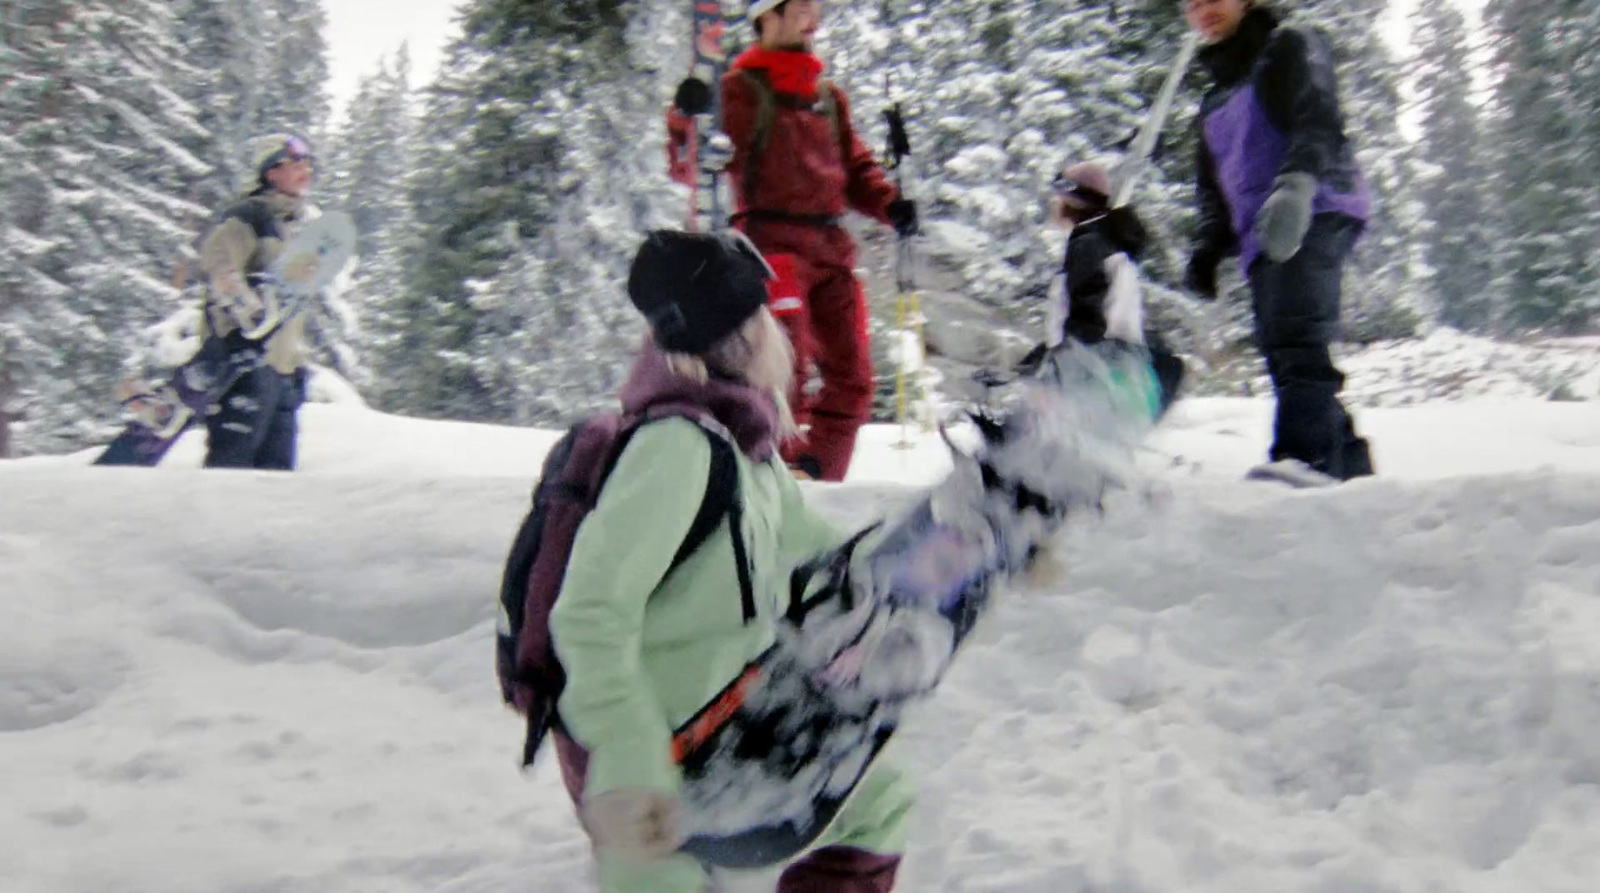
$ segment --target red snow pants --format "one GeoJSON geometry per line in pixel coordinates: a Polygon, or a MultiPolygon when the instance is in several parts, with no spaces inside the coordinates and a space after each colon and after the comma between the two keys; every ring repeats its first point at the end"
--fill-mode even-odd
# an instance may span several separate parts
{"type": "Polygon", "coordinates": [[[837,225],[765,219],[744,220],[740,226],[780,273],[793,281],[778,283],[773,310],[788,334],[795,353],[795,378],[790,394],[791,407],[802,434],[782,445],[782,456],[791,466],[816,472],[822,481],[843,481],[850,466],[859,429],[870,419],[875,379],[870,352],[868,309],[863,290],[854,273],[857,251],[849,232],[837,225]],[[821,382],[815,394],[807,387],[814,371],[821,382]],[[786,306],[783,297],[800,297],[799,306],[786,306]]]}

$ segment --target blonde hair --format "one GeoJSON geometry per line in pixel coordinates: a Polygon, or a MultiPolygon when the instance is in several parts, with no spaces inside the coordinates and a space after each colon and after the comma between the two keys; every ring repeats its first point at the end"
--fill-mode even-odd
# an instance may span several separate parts
{"type": "Polygon", "coordinates": [[[777,402],[779,437],[793,436],[798,430],[787,396],[794,373],[794,353],[787,336],[767,307],[762,307],[734,332],[719,341],[701,355],[667,352],[666,357],[667,366],[673,373],[698,382],[707,382],[713,370],[757,388],[769,391],[777,402]]]}

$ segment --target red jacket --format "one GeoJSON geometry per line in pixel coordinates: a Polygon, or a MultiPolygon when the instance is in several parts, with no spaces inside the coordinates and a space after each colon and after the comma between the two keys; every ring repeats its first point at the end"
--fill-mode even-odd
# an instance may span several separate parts
{"type": "Polygon", "coordinates": [[[690,140],[695,131],[693,118],[668,105],[666,115],[668,142],[668,175],[673,181],[686,186],[694,185],[695,180],[695,168],[691,161],[690,140]]]}
{"type": "Polygon", "coordinates": [[[728,171],[738,211],[757,209],[806,217],[839,216],[852,209],[888,224],[887,207],[899,193],[853,128],[847,98],[838,85],[831,85],[837,104],[839,136],[818,103],[813,110],[794,107],[785,100],[816,103],[821,63],[808,53],[767,51],[754,46],[739,57],[722,82],[722,127],[736,149],[728,171]],[[759,160],[752,196],[744,195],[745,172],[756,125],[757,97],[754,89],[740,72],[741,68],[765,70],[778,98],[775,117],[759,160]]]}

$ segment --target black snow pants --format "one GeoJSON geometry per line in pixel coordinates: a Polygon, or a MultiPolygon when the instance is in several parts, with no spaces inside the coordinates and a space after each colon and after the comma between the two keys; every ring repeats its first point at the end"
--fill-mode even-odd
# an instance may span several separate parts
{"type": "Polygon", "coordinates": [[[304,398],[306,374],[304,369],[290,376],[263,365],[244,375],[222,399],[220,412],[206,420],[209,438],[205,467],[275,470],[293,470],[296,464],[297,412],[304,398]]]}
{"type": "Polygon", "coordinates": [[[1274,263],[1264,257],[1253,263],[1250,274],[1255,320],[1255,336],[1273,383],[1277,402],[1271,460],[1297,459],[1322,472],[1345,480],[1374,473],[1368,443],[1356,434],[1353,421],[1338,396],[1344,385],[1344,376],[1334,365],[1329,349],[1340,329],[1342,269],[1362,229],[1358,221],[1337,213],[1316,216],[1299,252],[1285,264],[1274,263]]]}

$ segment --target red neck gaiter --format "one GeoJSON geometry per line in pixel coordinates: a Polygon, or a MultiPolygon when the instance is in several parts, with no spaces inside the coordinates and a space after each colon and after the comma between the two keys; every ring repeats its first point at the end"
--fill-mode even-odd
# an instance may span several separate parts
{"type": "Polygon", "coordinates": [[[807,100],[815,100],[818,95],[818,82],[825,65],[817,56],[808,52],[764,49],[758,45],[753,45],[739,56],[734,64],[734,68],[766,71],[768,79],[775,91],[799,96],[807,100]]]}

